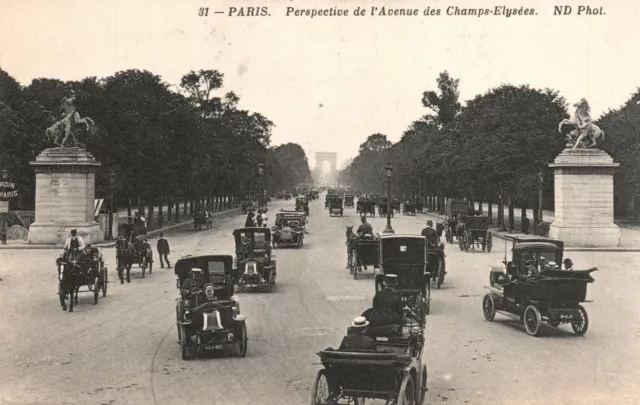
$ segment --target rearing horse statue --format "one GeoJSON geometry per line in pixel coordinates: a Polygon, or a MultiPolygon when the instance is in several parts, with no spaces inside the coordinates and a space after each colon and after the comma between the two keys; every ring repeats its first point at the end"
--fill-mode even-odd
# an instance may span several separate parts
{"type": "Polygon", "coordinates": [[[590,111],[590,107],[586,99],[582,98],[578,103],[574,104],[576,108],[574,113],[570,119],[565,119],[559,123],[558,129],[561,134],[564,125],[571,125],[575,128],[567,135],[567,141],[573,141],[575,138],[575,142],[572,149],[575,149],[579,146],[584,149],[596,147],[597,143],[597,140],[601,138],[603,142],[606,134],[596,125],[591,122],[590,111]],[[590,141],[590,145],[585,145],[582,141],[586,138],[590,141]]]}
{"type": "Polygon", "coordinates": [[[94,126],[94,122],[90,117],[81,118],[75,105],[76,100],[74,96],[67,98],[62,98],[60,111],[62,115],[62,119],[50,127],[46,129],[45,133],[47,137],[52,139],[54,143],[60,147],[64,147],[67,140],[70,135],[72,136],[73,146],[80,146],[75,133],[78,125],[85,125],[85,130],[89,130],[94,126]]]}

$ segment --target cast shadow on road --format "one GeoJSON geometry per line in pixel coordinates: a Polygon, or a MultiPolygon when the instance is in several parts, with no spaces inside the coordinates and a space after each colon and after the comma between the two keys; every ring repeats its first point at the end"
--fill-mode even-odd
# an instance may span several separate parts
{"type": "MultiPolygon", "coordinates": [[[[561,325],[558,329],[547,324],[543,323],[540,329],[540,334],[536,337],[539,339],[548,338],[546,339],[557,338],[565,339],[570,338],[576,339],[580,338],[570,331],[563,328],[570,327],[570,325],[561,325]]],[[[522,333],[524,337],[529,337],[527,334],[523,324],[519,321],[507,318],[505,319],[496,319],[492,323],[500,325],[503,327],[522,333]]]]}

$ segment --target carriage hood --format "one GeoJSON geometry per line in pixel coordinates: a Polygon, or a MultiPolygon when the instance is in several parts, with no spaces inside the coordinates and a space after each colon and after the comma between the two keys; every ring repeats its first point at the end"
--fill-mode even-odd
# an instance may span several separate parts
{"type": "Polygon", "coordinates": [[[203,255],[201,256],[188,256],[180,259],[175,263],[174,272],[179,280],[181,285],[188,276],[189,272],[192,268],[198,268],[202,269],[203,277],[206,281],[210,280],[210,273],[218,273],[224,270],[224,274],[231,276],[233,268],[233,256],[229,255],[203,255]]]}

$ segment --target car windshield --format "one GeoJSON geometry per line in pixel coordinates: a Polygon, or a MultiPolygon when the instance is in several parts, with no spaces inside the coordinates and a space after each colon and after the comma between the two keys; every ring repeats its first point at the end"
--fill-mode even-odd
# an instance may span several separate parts
{"type": "Polygon", "coordinates": [[[521,267],[520,269],[522,273],[526,273],[530,271],[534,271],[538,272],[546,270],[550,270],[559,269],[559,258],[560,260],[559,252],[553,251],[530,251],[522,253],[521,267]]]}

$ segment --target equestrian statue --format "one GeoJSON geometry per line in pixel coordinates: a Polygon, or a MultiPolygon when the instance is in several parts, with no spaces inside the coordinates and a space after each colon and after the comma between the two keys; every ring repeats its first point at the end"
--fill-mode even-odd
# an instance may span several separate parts
{"type": "Polygon", "coordinates": [[[90,130],[94,126],[94,122],[90,117],[81,118],[79,113],[77,111],[75,95],[68,98],[62,98],[60,111],[61,113],[61,120],[57,122],[49,128],[47,128],[45,133],[48,138],[53,140],[54,144],[60,147],[65,147],[65,143],[71,134],[73,145],[70,146],[81,146],[78,141],[76,135],[78,126],[84,125],[86,130],[90,130]]]}
{"type": "Polygon", "coordinates": [[[574,113],[570,119],[565,119],[559,123],[559,132],[562,133],[563,126],[567,125],[571,125],[574,129],[567,134],[566,139],[568,142],[567,147],[585,149],[594,148],[598,142],[604,141],[605,135],[601,129],[591,121],[590,112],[590,107],[586,99],[582,98],[578,103],[574,104],[576,108],[574,113]],[[588,141],[588,144],[582,141],[588,141]]]}

